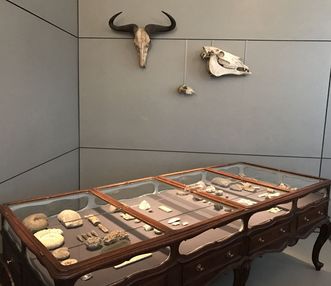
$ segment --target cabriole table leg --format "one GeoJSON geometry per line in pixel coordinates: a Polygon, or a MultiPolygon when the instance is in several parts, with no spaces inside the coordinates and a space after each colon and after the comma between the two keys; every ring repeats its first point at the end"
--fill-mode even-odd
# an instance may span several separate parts
{"type": "Polygon", "coordinates": [[[234,281],[233,286],[243,286],[245,285],[249,275],[251,265],[251,261],[245,261],[241,266],[235,269],[234,270],[234,281]]]}
{"type": "Polygon", "coordinates": [[[312,260],[316,270],[318,271],[322,268],[324,264],[323,263],[319,261],[319,257],[320,251],[324,244],[331,234],[331,222],[324,224],[320,227],[320,232],[314,245],[312,255],[312,260]]]}

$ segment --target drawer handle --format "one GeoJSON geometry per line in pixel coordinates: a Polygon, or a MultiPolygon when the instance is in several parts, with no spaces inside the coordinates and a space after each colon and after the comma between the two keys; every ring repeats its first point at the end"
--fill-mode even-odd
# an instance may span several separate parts
{"type": "Polygon", "coordinates": [[[226,257],[228,258],[232,258],[236,255],[234,254],[230,251],[229,250],[226,254],[226,257]]]}
{"type": "Polygon", "coordinates": [[[280,232],[282,233],[286,233],[287,232],[286,229],[282,228],[280,228],[280,232]]]}
{"type": "Polygon", "coordinates": [[[322,211],[318,211],[318,215],[319,215],[323,216],[324,214],[324,212],[322,211]]]}
{"type": "Polygon", "coordinates": [[[305,216],[304,219],[305,222],[309,222],[311,220],[309,218],[305,216]]]}
{"type": "Polygon", "coordinates": [[[202,266],[204,265],[198,264],[195,269],[196,269],[197,272],[201,272],[205,271],[205,268],[202,266]]]}
{"type": "Polygon", "coordinates": [[[8,265],[12,263],[13,263],[13,259],[9,259],[7,260],[6,261],[6,262],[8,265]]]}
{"type": "Polygon", "coordinates": [[[266,241],[261,237],[258,239],[258,242],[263,243],[266,241]]]}

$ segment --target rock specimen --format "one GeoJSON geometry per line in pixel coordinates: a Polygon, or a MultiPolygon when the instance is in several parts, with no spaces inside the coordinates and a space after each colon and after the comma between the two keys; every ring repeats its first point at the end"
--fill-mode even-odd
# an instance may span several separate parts
{"type": "Polygon", "coordinates": [[[140,210],[149,210],[151,207],[149,203],[145,200],[144,200],[138,205],[140,206],[138,206],[140,210]]]}
{"type": "Polygon", "coordinates": [[[214,205],[214,209],[217,211],[219,211],[223,209],[223,205],[220,203],[215,203],[214,205]]]}
{"type": "Polygon", "coordinates": [[[53,251],[52,252],[52,253],[55,258],[59,260],[64,260],[70,257],[70,253],[68,248],[66,247],[62,247],[57,249],[53,251]]]}
{"type": "Polygon", "coordinates": [[[191,95],[195,94],[195,92],[191,87],[186,85],[187,84],[182,84],[184,85],[179,86],[177,90],[179,94],[191,95]]]}
{"type": "Polygon", "coordinates": [[[172,211],[172,209],[166,206],[162,205],[158,207],[159,209],[167,213],[173,212],[172,211]]]}
{"type": "Polygon", "coordinates": [[[75,211],[71,210],[64,210],[58,214],[57,217],[60,222],[67,228],[74,228],[83,225],[83,221],[79,213],[75,211]]]}
{"type": "Polygon", "coordinates": [[[100,219],[95,215],[91,214],[90,215],[86,215],[85,218],[87,218],[89,221],[90,222],[95,226],[96,226],[100,223],[101,223],[100,219]]]}
{"type": "Polygon", "coordinates": [[[110,245],[115,243],[119,241],[125,240],[130,241],[128,233],[124,231],[115,230],[113,231],[112,231],[108,234],[103,237],[103,241],[104,245],[110,245]]]}
{"type": "Polygon", "coordinates": [[[211,183],[222,187],[229,187],[229,186],[233,181],[229,179],[220,177],[216,177],[211,180],[211,183]]]}
{"type": "Polygon", "coordinates": [[[60,247],[64,242],[63,231],[60,229],[53,228],[51,229],[47,229],[41,230],[35,233],[34,236],[48,249],[54,249],[60,247]]]}
{"type": "Polygon", "coordinates": [[[79,261],[76,259],[67,259],[63,261],[61,261],[62,266],[63,265],[66,266],[74,264],[75,264],[79,261]]]}
{"type": "Polygon", "coordinates": [[[23,223],[30,231],[34,233],[40,230],[44,229],[48,227],[48,219],[45,213],[36,213],[28,216],[23,219],[23,223]]]}
{"type": "Polygon", "coordinates": [[[102,241],[100,237],[90,237],[85,241],[84,242],[85,244],[87,249],[93,251],[101,248],[102,246],[102,241]]]}
{"type": "Polygon", "coordinates": [[[143,227],[145,231],[152,231],[153,229],[153,227],[147,224],[146,223],[143,227]]]}
{"type": "Polygon", "coordinates": [[[97,225],[100,230],[105,233],[108,233],[109,232],[108,228],[101,224],[99,224],[97,225]]]}

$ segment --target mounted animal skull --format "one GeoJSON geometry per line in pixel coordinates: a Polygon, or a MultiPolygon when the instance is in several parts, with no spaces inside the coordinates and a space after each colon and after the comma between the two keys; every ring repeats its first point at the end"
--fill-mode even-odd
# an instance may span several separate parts
{"type": "Polygon", "coordinates": [[[231,74],[236,75],[242,75],[251,74],[249,67],[243,64],[239,57],[218,48],[209,46],[204,46],[201,55],[201,59],[209,59],[208,68],[209,66],[209,72],[214,76],[219,77],[225,75],[231,74]]]}
{"type": "Polygon", "coordinates": [[[139,27],[135,24],[130,24],[119,26],[115,25],[114,22],[115,18],[122,13],[121,11],[110,18],[109,23],[110,28],[116,31],[132,33],[134,36],[134,44],[137,50],[139,58],[139,63],[140,67],[145,68],[146,66],[147,56],[151,41],[150,36],[157,33],[167,32],[173,30],[176,26],[176,22],[173,17],[166,12],[162,11],[162,13],[166,15],[169,19],[171,23],[169,26],[165,26],[153,24],[149,24],[144,27],[139,27]]]}

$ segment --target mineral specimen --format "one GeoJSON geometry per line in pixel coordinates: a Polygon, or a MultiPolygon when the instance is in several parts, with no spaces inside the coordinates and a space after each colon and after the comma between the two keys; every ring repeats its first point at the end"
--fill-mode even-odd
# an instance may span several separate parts
{"type": "Polygon", "coordinates": [[[35,233],[34,236],[48,249],[54,249],[60,247],[64,242],[63,231],[60,229],[53,228],[51,229],[47,229],[41,230],[35,233]]]}
{"type": "Polygon", "coordinates": [[[82,220],[80,215],[78,212],[71,210],[64,210],[58,214],[57,217],[60,222],[67,228],[74,228],[83,225],[83,220],[82,220]]]}
{"type": "Polygon", "coordinates": [[[57,249],[53,251],[52,252],[52,253],[55,258],[59,260],[64,260],[70,257],[70,253],[68,248],[66,247],[62,247],[57,249]]]}
{"type": "Polygon", "coordinates": [[[43,229],[47,228],[48,224],[48,219],[46,215],[47,214],[41,213],[34,213],[36,214],[32,214],[23,219],[23,224],[33,233],[43,229]]]}

